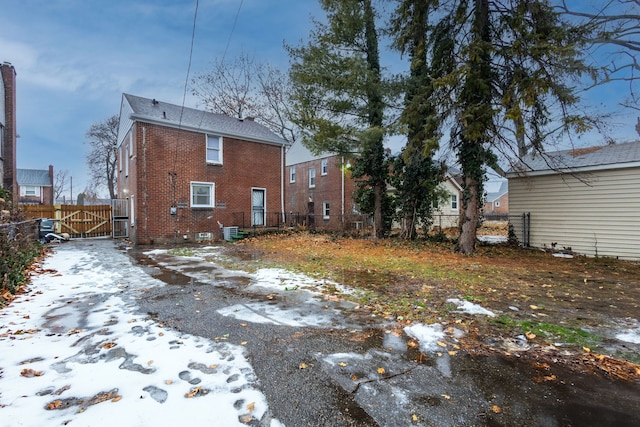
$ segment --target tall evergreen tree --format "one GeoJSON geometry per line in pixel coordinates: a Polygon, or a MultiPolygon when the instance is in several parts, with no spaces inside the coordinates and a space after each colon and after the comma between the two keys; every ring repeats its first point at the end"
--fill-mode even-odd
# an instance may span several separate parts
{"type": "Polygon", "coordinates": [[[437,197],[436,188],[443,175],[442,165],[435,164],[432,159],[439,146],[442,120],[437,109],[438,102],[435,98],[434,79],[452,70],[454,64],[451,58],[453,43],[449,29],[451,23],[444,18],[435,28],[429,28],[429,15],[435,11],[438,1],[410,0],[403,0],[398,3],[390,22],[390,31],[393,36],[393,47],[403,54],[408,54],[410,61],[410,73],[405,83],[405,105],[399,120],[407,136],[407,143],[395,165],[393,172],[393,179],[396,190],[396,199],[401,218],[401,237],[414,240],[417,223],[430,224],[433,203],[437,197]]]}
{"type": "Polygon", "coordinates": [[[293,122],[302,129],[303,142],[313,153],[332,152],[358,158],[352,171],[359,187],[357,195],[361,210],[374,215],[374,237],[382,237],[386,231],[384,216],[388,170],[383,143],[385,134],[384,121],[385,96],[379,57],[378,36],[375,20],[375,13],[371,0],[320,0],[321,5],[327,14],[327,24],[316,22],[307,46],[288,49],[293,62],[290,73],[293,89],[293,122]]]}
{"type": "Polygon", "coordinates": [[[456,62],[454,70],[435,79],[434,86],[438,93],[439,107],[444,116],[454,119],[450,141],[462,170],[464,192],[462,201],[461,234],[457,248],[467,255],[475,251],[476,233],[479,220],[486,166],[499,170],[498,155],[515,158],[533,150],[544,150],[544,144],[554,135],[589,129],[590,118],[576,112],[579,100],[571,83],[584,73],[591,72],[584,64],[580,49],[585,40],[583,31],[562,19],[547,0],[510,0],[499,2],[484,0],[454,0],[438,8],[439,23],[430,30],[431,35],[436,27],[449,31],[450,37],[439,37],[447,43],[455,39],[452,57],[456,62]]]}

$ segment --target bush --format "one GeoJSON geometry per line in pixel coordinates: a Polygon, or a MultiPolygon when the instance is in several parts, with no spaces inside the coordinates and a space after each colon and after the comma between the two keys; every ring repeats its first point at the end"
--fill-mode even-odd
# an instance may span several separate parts
{"type": "Polygon", "coordinates": [[[42,252],[42,244],[37,240],[38,234],[38,221],[26,219],[23,211],[14,206],[3,198],[7,193],[0,192],[0,293],[3,297],[8,292],[13,295],[28,279],[26,272],[28,268],[42,252]]]}

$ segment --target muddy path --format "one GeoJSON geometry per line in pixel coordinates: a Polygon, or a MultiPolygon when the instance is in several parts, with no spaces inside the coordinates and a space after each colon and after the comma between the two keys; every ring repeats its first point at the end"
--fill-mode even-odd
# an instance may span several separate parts
{"type": "MultiPolygon", "coordinates": [[[[403,323],[377,315],[367,308],[339,297],[332,290],[334,285],[271,268],[266,276],[251,266],[249,274],[236,268],[239,263],[251,264],[260,257],[260,252],[232,253],[219,246],[186,253],[171,253],[165,250],[140,250],[131,252],[132,258],[152,276],[165,282],[167,286],[148,289],[139,302],[140,309],[158,322],[186,333],[244,346],[274,416],[288,426],[514,426],[631,426],[640,425],[640,383],[636,380],[623,380],[605,370],[588,369],[598,364],[583,363],[577,367],[549,349],[528,352],[516,339],[510,351],[505,351],[503,337],[498,335],[489,340],[473,336],[473,327],[463,330],[448,322],[441,322],[410,329],[403,323]]],[[[487,323],[480,315],[469,316],[468,325],[487,323]]]]}

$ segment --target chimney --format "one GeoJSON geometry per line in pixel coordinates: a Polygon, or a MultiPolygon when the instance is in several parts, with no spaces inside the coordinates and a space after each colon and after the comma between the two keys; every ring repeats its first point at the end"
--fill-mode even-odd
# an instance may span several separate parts
{"type": "Polygon", "coordinates": [[[0,82],[4,87],[4,98],[3,102],[5,111],[3,112],[5,120],[4,126],[5,138],[2,138],[2,151],[4,159],[2,170],[2,186],[12,194],[12,200],[17,201],[18,197],[16,154],[17,139],[16,126],[16,71],[10,62],[5,62],[0,65],[0,82]]]}

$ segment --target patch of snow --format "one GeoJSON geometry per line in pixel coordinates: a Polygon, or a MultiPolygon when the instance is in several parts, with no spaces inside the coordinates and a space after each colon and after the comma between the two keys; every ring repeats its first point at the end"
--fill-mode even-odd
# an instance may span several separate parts
{"type": "Polygon", "coordinates": [[[405,327],[404,330],[407,335],[419,341],[421,351],[424,353],[434,352],[442,348],[436,343],[444,338],[444,333],[442,329],[442,325],[438,324],[424,325],[426,324],[415,324],[410,326],[405,327]]]}
{"type": "Polygon", "coordinates": [[[629,332],[621,333],[615,335],[616,339],[627,342],[636,344],[640,344],[640,328],[634,330],[633,329],[628,331],[629,332]]]}
{"type": "Polygon", "coordinates": [[[508,237],[504,236],[477,236],[478,240],[482,242],[492,244],[505,243],[508,241],[508,237]]]}
{"type": "Polygon", "coordinates": [[[477,314],[482,315],[486,315],[491,317],[495,317],[495,313],[489,310],[488,310],[477,304],[471,303],[470,301],[462,300],[455,298],[450,298],[446,300],[458,306],[458,311],[474,315],[477,314]]]}
{"type": "Polygon", "coordinates": [[[240,320],[256,323],[266,324],[283,325],[295,327],[311,327],[332,326],[340,328],[341,326],[337,321],[335,317],[330,315],[331,313],[312,312],[308,313],[303,313],[301,308],[282,308],[268,303],[256,302],[257,303],[238,304],[217,310],[218,313],[222,315],[236,318],[240,320]]]}

